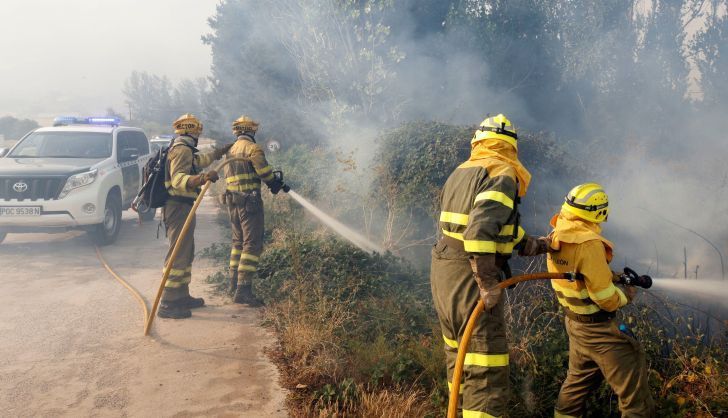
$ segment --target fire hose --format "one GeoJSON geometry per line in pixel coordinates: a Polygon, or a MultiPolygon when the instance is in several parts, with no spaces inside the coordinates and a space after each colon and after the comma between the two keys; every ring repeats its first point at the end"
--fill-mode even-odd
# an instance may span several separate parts
{"type": "MultiPolygon", "coordinates": [[[[465,357],[475,325],[484,308],[483,300],[479,300],[469,318],[458,348],[455,366],[449,399],[447,418],[456,418],[459,398],[460,387],[465,357]]],[[[536,280],[560,279],[573,280],[577,275],[573,273],[538,273],[515,276],[501,282],[492,288],[505,289],[510,286],[522,282],[536,280]]]]}
{"type": "MultiPolygon", "coordinates": [[[[174,262],[181,248],[181,243],[184,241],[197,210],[204,196],[212,184],[209,180],[203,186],[188,215],[178,238],[174,245],[172,252],[168,261],[164,268],[163,276],[158,289],[151,311],[147,317],[146,323],[144,329],[144,336],[149,335],[160,301],[163,291],[170,274],[174,262]]],[[[225,159],[215,170],[220,170],[230,163],[238,161],[249,161],[249,158],[240,157],[225,159]]],[[[283,182],[282,173],[278,171],[273,173],[280,182],[281,189],[286,192],[290,189],[283,182]]]]}
{"type": "MultiPolygon", "coordinates": [[[[181,248],[181,244],[184,240],[188,232],[197,210],[204,196],[213,182],[207,181],[203,186],[192,207],[188,215],[178,238],[174,245],[172,252],[168,261],[164,268],[163,274],[151,311],[147,317],[143,335],[148,336],[152,326],[160,301],[163,291],[172,269],[172,266],[181,248]]],[[[227,159],[220,164],[217,169],[218,170],[235,161],[248,161],[247,158],[238,157],[227,159]]]]}
{"type": "MultiPolygon", "coordinates": [[[[469,318],[458,348],[458,350],[449,399],[447,418],[456,418],[459,399],[460,387],[465,357],[475,325],[479,317],[484,310],[484,304],[480,299],[469,318]]],[[[536,273],[532,274],[521,275],[512,277],[501,282],[492,288],[505,289],[518,283],[535,280],[552,280],[557,279],[573,281],[574,280],[582,280],[583,276],[579,273],[536,273]]],[[[618,283],[631,286],[637,286],[645,288],[651,287],[652,283],[652,279],[647,275],[639,276],[632,269],[625,267],[624,274],[620,276],[618,283]]]]}
{"type": "Polygon", "coordinates": [[[109,273],[112,277],[128,290],[131,294],[137,301],[142,308],[143,316],[143,323],[145,323],[147,319],[148,315],[148,310],[145,302],[143,298],[139,292],[130,284],[121,277],[112,269],[103,256],[99,247],[97,245],[95,248],[96,254],[98,259],[102,265],[109,273]]]}

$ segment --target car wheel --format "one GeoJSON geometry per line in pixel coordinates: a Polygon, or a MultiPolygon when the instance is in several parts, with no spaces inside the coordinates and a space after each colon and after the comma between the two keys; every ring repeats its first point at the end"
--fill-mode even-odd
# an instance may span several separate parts
{"type": "Polygon", "coordinates": [[[121,224],[121,216],[122,212],[121,203],[118,198],[110,194],[107,198],[104,211],[104,219],[102,223],[94,226],[90,233],[91,237],[95,244],[103,246],[111,244],[117,239],[121,224]]]}
{"type": "Polygon", "coordinates": [[[145,212],[140,214],[142,221],[146,222],[154,220],[156,212],[156,208],[152,208],[145,212]]]}

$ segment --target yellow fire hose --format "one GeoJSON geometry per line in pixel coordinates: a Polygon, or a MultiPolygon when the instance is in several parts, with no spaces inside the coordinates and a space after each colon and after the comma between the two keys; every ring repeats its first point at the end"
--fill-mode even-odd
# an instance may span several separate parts
{"type": "Polygon", "coordinates": [[[98,246],[95,247],[97,257],[106,270],[121,284],[129,291],[138,302],[142,308],[143,312],[143,323],[145,323],[148,316],[148,312],[146,304],[143,298],[139,292],[132,286],[122,278],[110,267],[105,259],[102,254],[98,246]]]}
{"type": "MultiPolygon", "coordinates": [[[[174,245],[173,249],[168,262],[164,268],[163,276],[158,289],[151,311],[147,316],[143,335],[148,336],[152,326],[164,288],[170,274],[174,262],[181,248],[181,244],[185,238],[199,206],[204,196],[212,183],[208,181],[204,185],[201,191],[196,199],[190,212],[185,222],[178,238],[174,245]]],[[[247,158],[238,157],[227,159],[222,162],[216,170],[220,170],[228,164],[237,161],[248,161],[247,158]]]]}
{"type": "MultiPolygon", "coordinates": [[[[459,398],[459,394],[463,368],[465,357],[474,327],[480,315],[484,309],[484,304],[480,299],[475,308],[471,314],[466,325],[465,331],[459,344],[458,350],[449,399],[447,418],[456,418],[459,398]]],[[[537,273],[524,275],[515,276],[501,282],[492,289],[498,288],[503,289],[515,284],[526,281],[556,279],[563,279],[572,280],[574,276],[572,273],[537,273]]]]}

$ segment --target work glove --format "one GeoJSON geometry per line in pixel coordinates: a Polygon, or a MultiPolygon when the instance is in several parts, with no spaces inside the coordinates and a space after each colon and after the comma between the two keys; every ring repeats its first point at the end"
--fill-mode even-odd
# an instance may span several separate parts
{"type": "Polygon", "coordinates": [[[200,187],[208,181],[215,182],[220,178],[218,174],[215,170],[211,170],[207,172],[199,175],[190,176],[187,181],[187,189],[195,189],[200,187]]]}
{"type": "Polygon", "coordinates": [[[276,195],[282,188],[283,187],[283,183],[277,179],[272,181],[271,182],[268,186],[272,194],[276,195]]]}
{"type": "Polygon", "coordinates": [[[499,303],[502,293],[501,288],[494,288],[498,283],[500,276],[500,270],[496,264],[496,258],[495,254],[483,254],[469,257],[470,262],[474,277],[479,288],[480,297],[484,304],[486,310],[491,310],[499,303]]]}
{"type": "Polygon", "coordinates": [[[521,256],[535,256],[549,252],[555,251],[551,248],[551,239],[548,237],[543,237],[535,238],[530,236],[526,236],[524,244],[519,250],[518,254],[521,256]]]}
{"type": "Polygon", "coordinates": [[[215,183],[218,179],[219,181],[219,175],[217,171],[215,170],[209,170],[209,171],[203,174],[205,183],[208,181],[215,183]]]}
{"type": "Polygon", "coordinates": [[[635,286],[620,286],[621,289],[625,295],[627,299],[628,303],[630,303],[636,298],[637,294],[637,290],[635,286]]]}
{"type": "Polygon", "coordinates": [[[235,143],[231,143],[226,145],[225,145],[220,148],[216,148],[213,155],[215,160],[217,160],[223,157],[230,149],[234,144],[235,143]]]}

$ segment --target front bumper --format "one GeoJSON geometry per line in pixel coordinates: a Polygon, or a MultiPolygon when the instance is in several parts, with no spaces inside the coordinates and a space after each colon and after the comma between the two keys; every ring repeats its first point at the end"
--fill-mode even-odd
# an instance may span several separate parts
{"type": "Polygon", "coordinates": [[[18,207],[41,206],[41,216],[0,216],[0,229],[7,232],[35,232],[40,229],[47,228],[75,228],[102,223],[104,212],[105,198],[99,197],[99,189],[91,187],[83,187],[72,191],[62,199],[52,200],[0,200],[0,207],[18,207]],[[90,204],[96,209],[92,212],[84,210],[84,205],[88,210],[90,204]]]}

